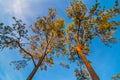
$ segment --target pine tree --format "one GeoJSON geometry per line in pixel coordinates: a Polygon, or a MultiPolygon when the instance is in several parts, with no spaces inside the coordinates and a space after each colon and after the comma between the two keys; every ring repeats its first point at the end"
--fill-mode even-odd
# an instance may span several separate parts
{"type": "Polygon", "coordinates": [[[30,26],[32,32],[28,32],[25,27],[26,27],[25,24],[23,24],[21,20],[16,20],[16,19],[14,16],[13,19],[14,19],[16,23],[11,26],[4,26],[4,25],[2,22],[0,25],[0,48],[2,49],[6,48],[13,49],[18,48],[23,58],[23,60],[16,61],[12,61],[11,64],[15,64],[16,69],[19,70],[20,68],[24,68],[27,64],[27,61],[32,61],[34,65],[34,67],[32,71],[28,77],[27,80],[31,80],[38,69],[40,67],[41,70],[45,69],[46,71],[47,65],[48,65],[52,66],[54,63],[53,59],[55,54],[56,55],[57,55],[65,52],[62,52],[65,50],[63,42],[64,38],[64,29],[63,31],[64,25],[64,20],[62,18],[58,17],[56,17],[56,10],[51,8],[49,8],[49,11],[47,16],[40,17],[35,21],[34,25],[30,26]]]}
{"type": "Polygon", "coordinates": [[[98,76],[92,67],[90,63],[87,59],[86,56],[89,52],[90,48],[90,41],[97,37],[98,38],[106,45],[109,46],[111,42],[112,43],[114,43],[118,40],[114,37],[113,36],[114,32],[116,32],[117,26],[120,25],[120,21],[114,20],[113,20],[116,16],[120,15],[120,6],[118,4],[118,0],[116,0],[114,5],[113,7],[109,9],[105,9],[105,7],[101,7],[99,2],[96,0],[96,2],[90,9],[80,0],[73,0],[70,4],[70,6],[66,8],[66,13],[69,18],[72,19],[72,22],[69,23],[66,28],[66,35],[67,35],[65,40],[68,45],[68,47],[69,55],[73,57],[69,59],[71,60],[75,60],[79,61],[79,59],[78,58],[80,58],[86,67],[92,79],[93,80],[100,80],[98,76]],[[78,56],[77,60],[75,57],[78,55],[78,56]]]}

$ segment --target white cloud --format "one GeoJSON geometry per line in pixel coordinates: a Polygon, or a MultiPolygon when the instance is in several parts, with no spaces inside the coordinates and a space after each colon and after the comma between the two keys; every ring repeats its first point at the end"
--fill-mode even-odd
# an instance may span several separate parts
{"type": "Polygon", "coordinates": [[[25,17],[25,13],[26,15],[29,11],[28,5],[29,6],[27,2],[25,1],[27,0],[8,0],[10,1],[6,0],[4,1],[5,3],[3,6],[4,9],[6,13],[8,13],[10,15],[15,16],[19,18],[24,18],[25,17]],[[6,5],[7,5],[7,6],[6,7],[6,5]]]}
{"type": "MultiPolygon", "coordinates": [[[[44,10],[44,8],[48,5],[43,5],[43,3],[47,3],[49,1],[47,0],[0,0],[0,11],[2,11],[0,17],[2,17],[4,20],[6,17],[6,20],[10,19],[11,21],[11,17],[15,16],[16,17],[19,19],[21,19],[26,22],[30,21],[28,19],[28,18],[32,18],[35,17],[33,18],[39,17],[36,15],[41,14],[43,14],[44,10]]],[[[9,23],[13,23],[11,22],[13,21],[9,22],[9,23]]]]}
{"type": "Polygon", "coordinates": [[[25,0],[13,0],[13,5],[11,7],[11,11],[12,11],[14,15],[21,16],[23,16],[23,9],[25,8],[26,4],[25,0]]]}

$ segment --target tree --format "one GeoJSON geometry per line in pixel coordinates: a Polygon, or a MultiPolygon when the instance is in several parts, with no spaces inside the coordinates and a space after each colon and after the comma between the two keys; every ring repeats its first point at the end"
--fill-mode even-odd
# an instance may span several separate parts
{"type": "Polygon", "coordinates": [[[89,53],[89,48],[90,50],[89,44],[90,46],[90,41],[92,41],[96,37],[100,39],[105,45],[110,46],[110,43],[114,43],[118,40],[114,37],[113,36],[114,32],[116,32],[117,26],[120,25],[120,21],[114,20],[113,20],[116,16],[120,15],[120,7],[118,3],[118,0],[116,0],[113,7],[109,9],[105,9],[105,7],[101,7],[99,2],[96,0],[96,3],[90,9],[80,0],[73,0],[70,4],[70,5],[66,10],[67,16],[72,19],[72,22],[67,25],[66,30],[66,35],[67,35],[65,40],[68,45],[69,56],[68,57],[70,60],[80,60],[78,59],[79,57],[85,65],[92,79],[93,80],[100,80],[98,76],[92,67],[90,63],[85,56],[86,55],[89,53]],[[76,59],[76,57],[78,54],[78,58],[76,59]]]}
{"type": "Polygon", "coordinates": [[[48,14],[48,16],[39,17],[36,21],[34,25],[35,26],[31,26],[32,31],[32,35],[28,35],[28,30],[25,29],[25,24],[23,24],[21,20],[16,20],[16,18],[12,18],[16,21],[16,24],[13,24],[13,27],[8,26],[4,26],[1,22],[0,27],[0,48],[2,49],[7,48],[12,49],[19,48],[19,51],[25,60],[15,61],[10,62],[14,64],[16,65],[16,69],[18,69],[22,68],[26,66],[26,62],[30,60],[33,62],[34,66],[33,70],[32,71],[28,77],[27,80],[31,80],[38,69],[40,67],[42,70],[47,68],[47,64],[49,64],[51,67],[54,64],[53,59],[54,55],[62,54],[65,49],[64,48],[63,40],[64,38],[64,29],[63,31],[64,24],[64,20],[61,18],[56,18],[56,10],[51,8],[50,7],[48,14]],[[39,63],[36,63],[37,62],[39,63]]]}
{"type": "MultiPolygon", "coordinates": [[[[13,49],[18,48],[20,53],[23,57],[23,60],[16,61],[12,61],[11,64],[15,64],[16,69],[24,68],[27,64],[27,61],[32,61],[34,66],[33,70],[32,71],[28,77],[27,80],[31,80],[38,69],[40,67],[41,71],[42,70],[47,68],[47,64],[51,66],[55,63],[54,62],[53,59],[55,55],[57,56],[60,54],[67,56],[70,61],[77,61],[77,63],[79,67],[79,69],[75,69],[75,76],[76,76],[78,80],[82,80],[89,79],[91,75],[92,80],[99,80],[99,78],[96,73],[87,59],[85,55],[87,55],[89,52],[90,47],[89,46],[91,41],[96,37],[100,39],[105,45],[110,46],[110,43],[114,43],[118,40],[114,37],[113,36],[114,32],[116,32],[117,26],[120,25],[120,21],[111,20],[113,19],[120,14],[120,7],[118,4],[118,0],[116,0],[116,1],[113,7],[109,9],[105,9],[104,7],[100,7],[100,5],[98,1],[89,9],[81,0],[73,0],[70,4],[70,5],[66,10],[67,15],[71,20],[72,18],[72,22],[68,24],[65,31],[64,23],[64,19],[57,17],[56,16],[56,10],[51,8],[50,8],[47,16],[39,17],[31,27],[30,27],[32,31],[30,32],[24,27],[26,26],[21,20],[17,20],[17,19],[13,17],[16,23],[11,26],[6,26],[5,27],[3,23],[0,24],[0,48],[2,49],[6,48],[13,49]]],[[[59,63],[65,67],[69,68],[69,66],[64,64],[64,62],[59,63]]]]}
{"type": "Polygon", "coordinates": [[[64,49],[65,51],[63,42],[64,34],[64,29],[63,31],[64,24],[64,20],[61,18],[56,18],[56,10],[51,8],[49,10],[48,16],[46,16],[38,18],[38,19],[35,23],[34,27],[31,27],[32,31],[36,34],[30,37],[31,44],[30,42],[30,48],[29,52],[31,52],[35,54],[38,54],[34,57],[38,59],[38,63],[37,64],[27,79],[28,80],[30,80],[33,76],[37,70],[39,66],[42,68],[43,64],[46,69],[46,63],[52,65],[53,63],[53,57],[55,56],[51,56],[57,54],[58,54],[62,52],[63,54],[64,49]]]}

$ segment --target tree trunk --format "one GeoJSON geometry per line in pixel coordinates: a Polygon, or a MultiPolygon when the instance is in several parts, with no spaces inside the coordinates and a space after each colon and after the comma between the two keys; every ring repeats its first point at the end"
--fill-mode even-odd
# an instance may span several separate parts
{"type": "Polygon", "coordinates": [[[32,80],[33,77],[37,71],[39,67],[42,63],[44,58],[46,55],[45,53],[44,56],[40,59],[39,59],[38,63],[34,68],[26,80],[32,80]]]}
{"type": "Polygon", "coordinates": [[[86,58],[82,51],[81,52],[81,48],[80,47],[76,47],[76,48],[78,52],[80,57],[84,63],[88,70],[92,79],[93,80],[100,80],[96,73],[92,67],[89,62],[86,58]]]}

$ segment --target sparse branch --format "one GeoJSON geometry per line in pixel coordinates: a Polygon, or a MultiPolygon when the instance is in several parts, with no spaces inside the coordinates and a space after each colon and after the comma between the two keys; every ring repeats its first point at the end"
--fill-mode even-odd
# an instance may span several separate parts
{"type": "Polygon", "coordinates": [[[40,58],[39,59],[37,64],[32,71],[28,77],[27,80],[31,80],[33,77],[35,73],[38,69],[39,67],[42,63],[44,59],[48,52],[47,51],[47,50],[52,39],[52,35],[51,38],[48,43],[46,47],[45,51],[42,57],[40,58]]]}
{"type": "Polygon", "coordinates": [[[46,41],[48,45],[48,37],[47,36],[49,35],[46,35],[46,41]]]}
{"type": "Polygon", "coordinates": [[[21,50],[23,51],[30,56],[33,62],[34,66],[36,66],[36,64],[32,55],[32,54],[27,51],[23,48],[22,47],[20,43],[16,41],[16,42],[21,50]]]}
{"type": "Polygon", "coordinates": [[[86,31],[85,27],[84,29],[83,27],[83,33],[84,31],[83,35],[82,44],[84,44],[87,38],[86,31]]]}
{"type": "Polygon", "coordinates": [[[81,48],[82,46],[79,41],[78,37],[76,36],[74,36],[74,37],[76,41],[76,46],[77,46],[81,48]]]}
{"type": "Polygon", "coordinates": [[[51,42],[53,37],[53,32],[50,39],[51,40],[49,40],[47,45],[46,48],[45,53],[46,53],[49,46],[51,42]]]}
{"type": "MultiPolygon", "coordinates": [[[[37,31],[37,36],[38,34],[39,41],[42,41],[41,32],[41,27],[39,31],[37,31]]],[[[31,29],[35,29],[33,28],[31,27],[31,29]]]]}

